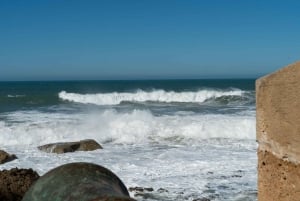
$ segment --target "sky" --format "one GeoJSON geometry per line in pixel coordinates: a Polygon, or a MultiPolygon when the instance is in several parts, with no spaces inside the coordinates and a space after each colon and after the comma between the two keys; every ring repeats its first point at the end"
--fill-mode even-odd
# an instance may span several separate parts
{"type": "Polygon", "coordinates": [[[0,81],[27,80],[88,80],[111,79],[166,79],[229,78],[257,78],[299,60],[300,46],[300,1],[234,0],[80,0],[0,0],[0,81]]]}

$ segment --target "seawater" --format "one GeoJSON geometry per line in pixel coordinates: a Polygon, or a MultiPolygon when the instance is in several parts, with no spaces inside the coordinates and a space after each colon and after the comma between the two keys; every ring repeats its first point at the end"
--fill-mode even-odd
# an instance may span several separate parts
{"type": "Polygon", "coordinates": [[[255,127],[255,101],[254,80],[248,79],[217,80],[153,80],[89,81],[29,82],[0,82],[0,140],[1,148],[17,155],[18,159],[0,166],[0,170],[14,167],[34,169],[41,175],[53,168],[65,163],[82,161],[95,163],[107,167],[117,174],[124,182],[127,187],[152,187],[155,191],[139,194],[131,193],[136,200],[159,200],[164,201],[179,200],[194,200],[204,198],[211,200],[257,200],[257,187],[255,127]],[[105,149],[88,152],[78,152],[59,155],[40,152],[36,147],[48,143],[81,140],[84,139],[96,139],[105,149]]]}

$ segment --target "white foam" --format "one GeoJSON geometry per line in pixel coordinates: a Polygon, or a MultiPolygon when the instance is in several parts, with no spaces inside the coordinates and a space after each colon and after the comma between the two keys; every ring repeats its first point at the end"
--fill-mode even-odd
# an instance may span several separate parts
{"type": "Polygon", "coordinates": [[[223,91],[213,90],[201,90],[194,92],[179,92],[159,90],[155,90],[150,92],[139,90],[134,93],[116,93],[118,92],[110,93],[87,94],[69,93],[63,91],[59,93],[59,97],[63,100],[81,103],[87,104],[106,105],[115,105],[119,104],[123,101],[142,102],[150,101],[161,102],[186,102],[201,103],[207,100],[212,98],[216,98],[224,96],[243,96],[244,91],[237,89],[232,90],[223,91]]]}
{"type": "Polygon", "coordinates": [[[10,95],[10,94],[6,96],[9,98],[14,98],[25,97],[25,95],[10,95]]]}
{"type": "MultiPolygon", "coordinates": [[[[48,113],[37,111],[19,111],[0,115],[0,119],[6,119],[0,122],[0,145],[4,150],[17,155],[18,159],[1,165],[0,169],[21,168],[32,168],[42,175],[51,169],[63,164],[74,162],[89,162],[98,164],[108,168],[118,175],[127,187],[141,186],[154,188],[154,192],[149,192],[154,198],[150,200],[193,200],[204,197],[217,196],[218,200],[256,200],[256,166],[255,119],[255,113],[241,113],[234,115],[185,113],[180,113],[173,115],[156,116],[146,110],[134,110],[126,113],[113,110],[107,110],[97,113],[78,113],[74,114],[58,113],[48,113]],[[84,139],[91,138],[97,140],[105,149],[88,152],[78,152],[56,155],[38,151],[36,146],[48,143],[84,139]],[[162,188],[168,191],[161,193],[157,190],[162,188]],[[249,190],[254,193],[248,196],[249,190]],[[230,187],[223,190],[222,186],[230,187]],[[253,139],[251,140],[238,140],[240,139],[253,139]]],[[[136,197],[137,200],[144,199],[140,197],[136,197]]]]}
{"type": "Polygon", "coordinates": [[[17,167],[22,168],[32,168],[41,175],[52,169],[60,165],[73,162],[84,162],[95,163],[108,168],[118,175],[118,176],[128,188],[137,186],[154,188],[154,192],[145,192],[153,198],[144,199],[140,196],[133,197],[137,200],[153,200],[167,201],[174,200],[185,200],[190,201],[205,197],[225,201],[256,200],[257,176],[256,169],[257,165],[256,150],[256,145],[255,141],[245,141],[225,139],[217,140],[204,140],[199,146],[163,146],[155,144],[137,145],[130,145],[122,146],[114,144],[105,145],[104,149],[88,152],[78,152],[62,154],[50,154],[38,151],[34,146],[12,146],[0,147],[11,153],[17,154],[18,159],[1,165],[0,170],[9,169],[17,167]],[[162,188],[167,191],[161,193],[157,190],[162,188]],[[249,191],[254,195],[247,195],[249,191]]]}
{"type": "Polygon", "coordinates": [[[0,144],[10,145],[25,144],[32,144],[36,145],[60,141],[78,140],[86,138],[92,138],[97,140],[101,143],[139,144],[156,142],[161,143],[168,142],[175,143],[179,142],[196,143],[200,140],[211,138],[255,139],[255,117],[242,115],[224,115],[220,114],[192,115],[154,116],[151,112],[143,110],[135,110],[131,112],[124,113],[120,113],[113,110],[108,110],[95,114],[67,114],[32,112],[28,113],[22,112],[18,112],[7,115],[7,119],[11,118],[14,122],[7,122],[0,121],[0,144]]]}

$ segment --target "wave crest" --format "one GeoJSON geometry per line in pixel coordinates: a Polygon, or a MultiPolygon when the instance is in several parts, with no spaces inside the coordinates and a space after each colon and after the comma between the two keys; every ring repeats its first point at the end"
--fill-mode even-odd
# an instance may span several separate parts
{"type": "Polygon", "coordinates": [[[69,93],[65,91],[61,91],[58,95],[60,99],[68,101],[86,104],[107,105],[117,105],[124,101],[131,102],[145,102],[149,101],[154,102],[165,102],[169,103],[171,102],[202,103],[208,100],[222,97],[231,96],[242,96],[245,92],[239,89],[232,89],[227,91],[211,90],[201,90],[194,92],[176,92],[172,91],[156,90],[148,92],[147,91],[139,90],[133,93],[129,93],[125,92],[121,93],[116,92],[110,93],[87,94],[69,93]]]}
{"type": "Polygon", "coordinates": [[[255,139],[255,115],[251,114],[237,115],[214,115],[210,114],[204,115],[190,115],[184,116],[180,115],[170,116],[166,115],[162,116],[155,116],[149,111],[139,110],[135,110],[131,112],[121,113],[114,110],[106,110],[102,112],[93,114],[54,114],[35,112],[25,113],[27,112],[19,112],[10,114],[7,118],[18,122],[11,124],[0,121],[0,143],[8,145],[29,144],[40,145],[53,142],[70,141],[74,141],[86,138],[94,139],[101,143],[126,144],[165,143],[175,144],[180,143],[196,144],[203,139],[218,138],[245,139],[255,139]],[[26,118],[27,122],[21,122],[26,118]]]}

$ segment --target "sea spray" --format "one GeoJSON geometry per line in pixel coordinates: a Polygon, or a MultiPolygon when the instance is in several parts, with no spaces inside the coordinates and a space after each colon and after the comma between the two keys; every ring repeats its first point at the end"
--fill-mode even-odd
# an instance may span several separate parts
{"type": "Polygon", "coordinates": [[[133,144],[161,142],[176,143],[177,142],[196,144],[199,140],[213,138],[255,139],[255,116],[216,114],[209,114],[201,115],[197,114],[191,115],[169,115],[155,116],[150,111],[144,110],[134,110],[130,112],[119,112],[112,109],[97,113],[73,114],[33,112],[18,112],[7,115],[7,119],[14,119],[14,121],[22,120],[22,122],[11,124],[0,121],[0,142],[7,145],[20,144],[34,144],[49,143],[58,141],[79,140],[84,137],[95,139],[102,143],[112,142],[111,143],[133,144]]]}

